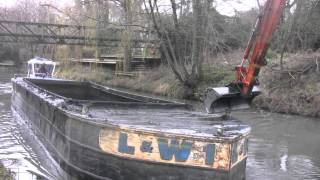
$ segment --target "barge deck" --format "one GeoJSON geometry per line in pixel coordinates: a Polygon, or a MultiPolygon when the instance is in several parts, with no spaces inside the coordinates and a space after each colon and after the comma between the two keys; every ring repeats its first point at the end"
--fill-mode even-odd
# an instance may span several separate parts
{"type": "Polygon", "coordinates": [[[42,136],[41,139],[55,160],[69,173],[77,179],[105,179],[120,180],[124,179],[137,180],[147,179],[158,180],[168,179],[173,180],[218,179],[245,179],[245,169],[248,146],[249,126],[234,118],[203,113],[194,111],[186,104],[127,93],[92,83],[60,80],[17,78],[12,80],[13,84],[12,108],[33,129],[42,136]]]}

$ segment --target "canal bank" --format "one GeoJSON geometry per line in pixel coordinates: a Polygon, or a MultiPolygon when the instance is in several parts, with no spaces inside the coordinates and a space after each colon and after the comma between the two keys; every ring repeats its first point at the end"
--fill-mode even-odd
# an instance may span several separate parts
{"type": "Polygon", "coordinates": [[[260,83],[263,93],[254,100],[254,104],[256,107],[275,112],[300,115],[312,117],[320,117],[320,71],[319,66],[320,56],[320,52],[307,53],[306,52],[294,54],[290,54],[283,59],[283,70],[277,63],[278,59],[273,59],[268,66],[263,68],[260,77],[260,83]]]}
{"type": "MultiPolygon", "coordinates": [[[[319,74],[320,52],[314,52],[312,53],[302,52],[295,54],[288,54],[283,61],[283,70],[280,69],[279,60],[279,55],[275,54],[268,61],[269,65],[263,67],[259,76],[260,86],[262,93],[254,99],[253,104],[255,108],[267,110],[273,112],[306,116],[313,117],[320,117],[320,78],[319,74]]],[[[230,69],[230,65],[234,68],[238,62],[238,57],[242,57],[242,52],[235,52],[221,56],[216,56],[214,62],[220,62],[220,59],[228,59],[228,63],[224,64],[218,63],[213,66],[208,65],[203,67],[203,77],[195,89],[191,91],[186,88],[177,80],[169,67],[165,66],[142,72],[132,72],[130,76],[116,76],[113,72],[97,67],[89,67],[78,65],[71,65],[67,63],[62,64],[57,75],[62,78],[84,81],[91,81],[108,86],[127,89],[134,91],[157,95],[165,96],[169,98],[190,99],[197,101],[201,103],[205,91],[207,87],[223,87],[231,82],[235,81],[235,74],[233,69],[230,69]]]]}

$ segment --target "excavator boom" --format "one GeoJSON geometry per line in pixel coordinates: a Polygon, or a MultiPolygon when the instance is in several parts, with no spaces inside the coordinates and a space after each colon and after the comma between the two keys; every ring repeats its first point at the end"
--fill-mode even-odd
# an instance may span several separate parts
{"type": "Polygon", "coordinates": [[[258,17],[253,31],[250,39],[245,50],[243,58],[240,65],[236,67],[236,81],[232,83],[225,87],[213,88],[208,88],[206,92],[206,96],[204,101],[206,109],[208,113],[223,112],[236,109],[241,109],[249,107],[249,105],[254,97],[260,92],[258,87],[257,78],[259,73],[262,66],[266,65],[265,56],[269,47],[272,35],[276,29],[285,7],[286,0],[267,0],[260,15],[258,17]]]}

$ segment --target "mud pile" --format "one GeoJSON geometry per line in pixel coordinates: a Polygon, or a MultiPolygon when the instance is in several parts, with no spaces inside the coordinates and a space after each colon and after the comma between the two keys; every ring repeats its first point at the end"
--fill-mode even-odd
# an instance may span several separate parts
{"type": "Polygon", "coordinates": [[[260,80],[263,93],[255,99],[253,103],[257,107],[267,109],[275,112],[286,113],[310,116],[316,117],[320,117],[320,51],[315,53],[307,53],[291,55],[285,58],[282,70],[280,68],[279,63],[270,64],[263,69],[260,76],[260,80]]]}

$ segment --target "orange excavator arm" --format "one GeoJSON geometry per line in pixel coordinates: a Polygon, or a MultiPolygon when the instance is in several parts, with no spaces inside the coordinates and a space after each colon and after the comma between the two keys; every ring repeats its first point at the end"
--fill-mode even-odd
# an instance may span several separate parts
{"type": "Polygon", "coordinates": [[[265,56],[269,47],[272,35],[276,29],[285,7],[286,0],[267,0],[263,8],[263,10],[257,19],[252,35],[245,50],[243,58],[240,65],[236,67],[236,81],[225,87],[212,88],[208,88],[206,93],[205,104],[207,112],[210,113],[228,110],[236,109],[244,104],[250,103],[254,96],[258,94],[259,92],[255,86],[258,85],[257,81],[257,77],[259,73],[261,66],[266,65],[265,56]]]}
{"type": "Polygon", "coordinates": [[[267,52],[270,42],[272,35],[276,29],[285,7],[286,0],[268,0],[265,5],[262,14],[258,18],[253,32],[245,51],[243,59],[240,65],[236,67],[237,83],[240,83],[242,86],[240,90],[242,95],[250,95],[251,92],[254,85],[256,85],[256,77],[258,76],[261,66],[265,65],[265,56],[267,52]],[[246,61],[248,61],[250,65],[245,66],[246,61]]]}

